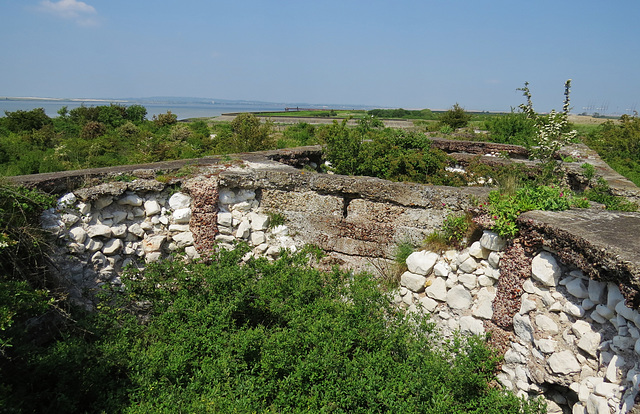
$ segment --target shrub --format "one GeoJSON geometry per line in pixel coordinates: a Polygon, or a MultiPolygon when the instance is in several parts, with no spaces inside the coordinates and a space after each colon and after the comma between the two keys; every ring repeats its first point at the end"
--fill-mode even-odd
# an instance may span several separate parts
{"type": "Polygon", "coordinates": [[[172,125],[177,123],[177,115],[173,114],[169,109],[166,113],[162,114],[154,115],[153,117],[153,121],[156,126],[161,127],[172,125]]]}
{"type": "Polygon", "coordinates": [[[273,148],[274,144],[272,137],[271,139],[272,127],[271,122],[261,123],[260,119],[253,114],[249,113],[242,113],[234,118],[231,124],[231,130],[232,134],[231,141],[234,152],[249,152],[266,150],[273,148]]]}
{"type": "Polygon", "coordinates": [[[462,107],[461,108],[457,102],[452,108],[445,112],[440,115],[439,119],[440,123],[447,125],[453,129],[453,130],[467,126],[471,118],[471,115],[466,113],[462,107]]]}
{"type": "Polygon", "coordinates": [[[497,115],[485,120],[484,124],[490,135],[492,142],[516,145],[521,145],[527,147],[534,145],[536,136],[535,121],[527,116],[525,113],[512,111],[511,113],[497,115]]]}

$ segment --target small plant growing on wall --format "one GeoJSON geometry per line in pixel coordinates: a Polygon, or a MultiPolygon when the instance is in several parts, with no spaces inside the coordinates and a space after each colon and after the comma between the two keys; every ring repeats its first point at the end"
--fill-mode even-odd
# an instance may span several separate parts
{"type": "Polygon", "coordinates": [[[550,179],[557,171],[558,165],[556,161],[560,149],[574,140],[577,135],[577,130],[568,130],[569,126],[568,118],[570,98],[570,94],[571,78],[565,82],[565,88],[564,92],[565,98],[562,111],[558,112],[554,109],[546,116],[539,115],[533,108],[529,87],[529,83],[525,82],[524,87],[517,89],[522,91],[527,100],[526,104],[520,104],[519,107],[527,117],[534,120],[536,132],[535,140],[535,145],[532,149],[533,156],[543,162],[545,175],[550,179]]]}

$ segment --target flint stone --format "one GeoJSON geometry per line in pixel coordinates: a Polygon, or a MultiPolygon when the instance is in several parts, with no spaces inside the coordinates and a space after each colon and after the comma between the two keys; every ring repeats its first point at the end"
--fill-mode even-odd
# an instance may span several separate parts
{"type": "Polygon", "coordinates": [[[635,320],[638,316],[638,312],[631,309],[626,306],[624,301],[621,301],[616,305],[615,310],[617,313],[625,318],[630,321],[635,321],[635,320]]]}
{"type": "Polygon", "coordinates": [[[189,208],[191,205],[191,197],[186,194],[179,192],[177,192],[170,197],[168,202],[171,209],[176,210],[184,208],[189,208]]]}
{"type": "Polygon", "coordinates": [[[494,251],[492,251],[489,255],[487,259],[488,262],[491,267],[495,269],[499,268],[500,256],[500,254],[494,251]]]}
{"type": "Polygon", "coordinates": [[[57,206],[62,209],[70,207],[77,201],[77,196],[73,193],[71,192],[64,195],[60,198],[57,201],[57,206]]]}
{"type": "Polygon", "coordinates": [[[424,276],[407,271],[402,274],[400,282],[402,287],[403,286],[414,292],[420,293],[425,290],[425,283],[427,279],[424,276]]]}
{"type": "Polygon", "coordinates": [[[624,358],[617,355],[614,355],[608,365],[606,370],[605,375],[606,380],[613,384],[619,384],[618,375],[618,368],[624,366],[625,362],[624,358]]]}
{"type": "Polygon", "coordinates": [[[587,298],[583,300],[581,305],[584,310],[587,311],[591,310],[592,309],[596,306],[596,304],[588,298],[587,298]]]}
{"type": "Polygon", "coordinates": [[[468,290],[462,286],[458,285],[450,289],[447,293],[447,305],[453,309],[467,309],[471,307],[472,301],[472,297],[468,290]]]}
{"type": "Polygon", "coordinates": [[[555,258],[550,253],[543,251],[532,260],[532,277],[546,286],[556,286],[559,278],[561,274],[561,270],[555,258]]]}
{"type": "Polygon", "coordinates": [[[566,284],[566,288],[569,293],[578,298],[583,299],[589,297],[588,291],[584,284],[583,280],[576,278],[566,284]]]}
{"type": "Polygon", "coordinates": [[[83,202],[79,202],[77,205],[78,211],[83,215],[87,215],[91,210],[91,204],[89,203],[83,202]]]}
{"type": "Polygon", "coordinates": [[[90,226],[88,227],[87,232],[88,236],[92,238],[95,237],[110,237],[112,233],[111,227],[105,225],[99,224],[95,224],[97,225],[90,226]]]}
{"type": "Polygon", "coordinates": [[[95,252],[101,249],[103,245],[102,241],[89,238],[85,240],[85,246],[87,250],[91,252],[95,252]]]}
{"type": "Polygon", "coordinates": [[[68,228],[77,222],[78,222],[79,218],[76,214],[66,213],[62,215],[61,220],[68,228]]]}
{"type": "Polygon", "coordinates": [[[439,277],[435,277],[430,285],[425,290],[425,294],[429,297],[438,301],[442,302],[446,301],[447,295],[447,290],[446,283],[445,279],[439,277]]]}
{"type": "Polygon", "coordinates": [[[485,231],[482,236],[480,240],[480,245],[486,249],[493,251],[499,251],[503,250],[506,245],[506,241],[495,233],[489,231],[485,231]]]}
{"type": "Polygon", "coordinates": [[[608,320],[614,317],[615,315],[613,308],[613,309],[608,307],[604,305],[597,305],[595,310],[599,315],[608,320]]]}
{"type": "Polygon", "coordinates": [[[111,229],[112,231],[112,236],[118,238],[123,238],[125,237],[127,232],[127,228],[126,224],[123,223],[112,227],[111,229]]]}
{"type": "Polygon", "coordinates": [[[581,366],[571,351],[566,350],[554,353],[547,361],[550,368],[554,373],[567,375],[571,373],[580,372],[581,366]]]}
{"type": "Polygon", "coordinates": [[[464,316],[460,318],[460,331],[463,333],[468,333],[474,335],[482,335],[484,332],[484,327],[483,322],[470,316],[464,316]]]}
{"type": "Polygon", "coordinates": [[[439,257],[437,253],[426,251],[420,251],[411,253],[406,260],[406,263],[409,271],[416,274],[425,276],[430,273],[439,257]]]}

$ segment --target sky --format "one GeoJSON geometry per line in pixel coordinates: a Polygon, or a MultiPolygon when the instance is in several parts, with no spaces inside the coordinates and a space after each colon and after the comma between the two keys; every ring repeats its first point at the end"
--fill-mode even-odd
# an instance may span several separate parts
{"type": "Polygon", "coordinates": [[[0,39],[4,42],[0,57],[0,96],[30,96],[64,98],[137,98],[163,96],[388,107],[446,109],[457,103],[468,110],[507,111],[524,102],[520,88],[528,81],[536,111],[561,110],[565,81],[572,78],[571,105],[574,112],[624,113],[640,107],[640,0],[591,1],[449,0],[400,0],[390,1],[333,0],[315,1],[295,0],[180,0],[0,0],[0,39]]]}

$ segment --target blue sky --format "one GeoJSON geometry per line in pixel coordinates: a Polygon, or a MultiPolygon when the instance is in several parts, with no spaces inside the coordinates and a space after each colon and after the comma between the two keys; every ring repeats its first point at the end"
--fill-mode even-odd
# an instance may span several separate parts
{"type": "Polygon", "coordinates": [[[508,110],[522,102],[522,94],[515,89],[530,81],[535,110],[561,109],[564,80],[573,78],[572,103],[574,113],[607,105],[608,114],[640,107],[640,0],[589,1],[445,0],[395,1],[360,0],[290,1],[235,0],[221,1],[189,0],[0,0],[0,37],[3,41],[0,69],[0,96],[33,96],[67,98],[111,98],[173,96],[330,104],[355,104],[411,108],[448,108],[457,102],[469,110],[508,110]]]}

